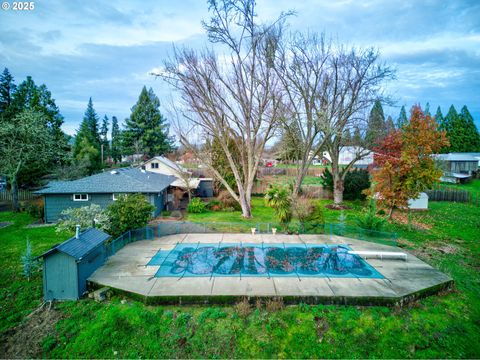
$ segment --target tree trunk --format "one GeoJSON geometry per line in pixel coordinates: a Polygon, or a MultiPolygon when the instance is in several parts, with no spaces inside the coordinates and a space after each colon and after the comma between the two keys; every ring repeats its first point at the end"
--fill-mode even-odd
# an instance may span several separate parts
{"type": "Polygon", "coordinates": [[[334,195],[333,193],[334,199],[334,204],[338,205],[342,203],[343,201],[344,184],[344,180],[336,170],[332,168],[333,184],[333,189],[334,195]]]}
{"type": "Polygon", "coordinates": [[[15,176],[13,177],[12,178],[12,185],[11,189],[12,191],[12,208],[14,212],[19,212],[20,208],[19,207],[18,192],[18,188],[16,176],[15,176]]]}
{"type": "Polygon", "coordinates": [[[240,194],[239,198],[242,211],[242,216],[245,218],[250,218],[252,217],[251,208],[251,204],[248,200],[246,196],[246,194],[240,194]]]}

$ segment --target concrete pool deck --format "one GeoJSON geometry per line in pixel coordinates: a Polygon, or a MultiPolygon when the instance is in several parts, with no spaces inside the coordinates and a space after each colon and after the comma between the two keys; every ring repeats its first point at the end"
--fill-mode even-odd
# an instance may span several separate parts
{"type": "Polygon", "coordinates": [[[165,303],[198,303],[233,302],[241,298],[272,297],[281,297],[287,302],[330,303],[369,305],[388,305],[401,304],[407,301],[432,294],[450,287],[453,282],[451,278],[410,254],[407,260],[377,259],[365,260],[386,278],[382,279],[309,277],[204,277],[154,277],[159,267],[146,265],[159,250],[169,250],[174,248],[177,243],[266,243],[348,244],[353,251],[387,251],[406,252],[399,248],[337,236],[321,235],[221,234],[177,234],[154,239],[140,241],[129,244],[108,259],[88,280],[92,287],[107,286],[117,291],[129,293],[150,302],[165,303]]]}

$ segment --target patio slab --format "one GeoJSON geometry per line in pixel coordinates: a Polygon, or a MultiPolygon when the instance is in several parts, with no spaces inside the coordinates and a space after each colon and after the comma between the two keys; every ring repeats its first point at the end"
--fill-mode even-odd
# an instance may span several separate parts
{"type": "Polygon", "coordinates": [[[217,302],[236,301],[240,298],[273,297],[281,297],[290,302],[334,303],[367,305],[372,304],[392,305],[435,293],[452,285],[452,279],[409,253],[407,260],[387,260],[371,259],[365,260],[382,275],[385,279],[365,278],[291,277],[226,276],[198,277],[154,277],[160,266],[146,266],[152,257],[160,250],[171,250],[179,243],[205,244],[232,243],[252,243],[277,244],[281,243],[318,244],[345,244],[354,250],[368,250],[405,252],[405,249],[338,236],[314,235],[226,234],[181,234],[130,243],[114,255],[87,280],[92,287],[108,286],[118,291],[134,294],[150,302],[166,302],[174,303],[197,302],[217,302]]]}

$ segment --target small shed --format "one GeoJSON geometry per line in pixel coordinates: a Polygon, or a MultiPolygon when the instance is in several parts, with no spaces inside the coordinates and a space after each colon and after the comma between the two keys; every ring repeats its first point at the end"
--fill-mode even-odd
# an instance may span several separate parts
{"type": "Polygon", "coordinates": [[[414,210],[428,210],[428,201],[429,199],[427,194],[423,192],[422,191],[417,199],[409,199],[408,201],[408,205],[409,209],[414,210]]]}
{"type": "Polygon", "coordinates": [[[86,286],[87,278],[97,269],[103,264],[106,258],[105,241],[111,236],[95,228],[91,228],[81,232],[78,226],[75,236],[56,246],[40,256],[44,258],[43,273],[43,287],[45,300],[75,300],[80,298],[86,291],[86,286]]]}

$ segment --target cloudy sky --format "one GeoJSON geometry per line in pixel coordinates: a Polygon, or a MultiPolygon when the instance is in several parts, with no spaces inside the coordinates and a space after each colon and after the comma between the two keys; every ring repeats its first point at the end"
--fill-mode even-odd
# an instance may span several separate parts
{"type": "MultiPolygon", "coordinates": [[[[37,83],[46,83],[65,118],[64,130],[72,135],[78,127],[90,96],[99,115],[117,116],[121,122],[128,116],[143,86],[152,87],[165,105],[169,101],[171,91],[167,85],[148,74],[152,69],[160,67],[175,43],[200,48],[206,40],[200,21],[209,17],[205,0],[145,0],[139,1],[37,0],[33,11],[0,10],[0,66],[9,68],[18,83],[30,74],[37,83]]],[[[395,120],[402,104],[409,108],[415,103],[425,104],[429,102],[432,113],[440,105],[445,116],[451,103],[459,110],[465,103],[480,127],[480,1],[414,0],[389,1],[385,0],[258,0],[258,14],[263,19],[273,19],[282,10],[296,9],[297,15],[289,20],[291,30],[323,31],[345,43],[352,45],[377,47],[386,63],[395,68],[397,79],[388,85],[388,91],[397,101],[398,107],[385,109],[395,120]]]]}

